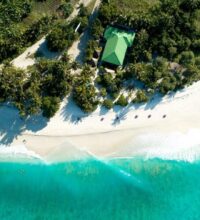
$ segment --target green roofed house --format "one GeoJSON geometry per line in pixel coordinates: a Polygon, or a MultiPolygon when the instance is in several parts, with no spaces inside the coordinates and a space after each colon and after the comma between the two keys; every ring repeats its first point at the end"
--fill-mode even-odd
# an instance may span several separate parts
{"type": "Polygon", "coordinates": [[[130,48],[133,43],[135,36],[135,32],[131,31],[127,31],[109,26],[108,26],[104,34],[104,38],[107,40],[104,51],[102,57],[101,61],[105,62],[119,66],[123,65],[124,60],[128,46],[130,48]]]}

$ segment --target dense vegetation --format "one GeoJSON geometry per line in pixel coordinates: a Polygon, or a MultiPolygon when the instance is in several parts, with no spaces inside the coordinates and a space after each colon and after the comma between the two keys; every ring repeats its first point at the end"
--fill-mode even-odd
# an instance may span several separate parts
{"type": "MultiPolygon", "coordinates": [[[[22,116],[41,113],[47,117],[52,117],[57,110],[62,99],[72,91],[72,96],[77,105],[86,113],[93,112],[101,103],[105,108],[110,109],[117,105],[125,107],[130,103],[145,103],[156,93],[166,94],[171,91],[175,91],[200,79],[200,0],[127,0],[102,0],[98,15],[90,29],[91,37],[85,52],[85,62],[94,66],[92,62],[93,57],[98,57],[104,46],[103,33],[108,24],[125,26],[135,30],[136,36],[133,45],[128,50],[123,68],[115,68],[114,72],[109,72],[101,65],[97,70],[86,64],[76,75],[71,76],[71,70],[80,68],[76,62],[70,63],[65,53],[60,61],[51,61],[44,59],[39,59],[35,66],[25,71],[6,64],[0,72],[0,101],[13,103],[19,110],[22,116]]],[[[4,0],[0,4],[0,47],[0,61],[4,60],[15,55],[30,42],[34,41],[42,34],[49,32],[47,38],[48,46],[51,51],[63,51],[68,49],[74,41],[87,28],[89,13],[81,4],[78,16],[70,21],[66,21],[72,10],[70,1],[57,1],[56,12],[53,16],[45,15],[36,20],[29,25],[21,25],[33,11],[33,0],[20,1],[8,1],[4,0]]]]}
{"type": "MultiPolygon", "coordinates": [[[[100,8],[98,16],[92,26],[91,31],[92,38],[88,43],[85,61],[89,63],[95,55],[95,51],[102,50],[105,44],[102,40],[103,32],[107,25],[127,26],[136,32],[136,37],[132,47],[128,51],[124,66],[122,71],[115,71],[114,75],[108,73],[104,70],[96,80],[99,85],[106,89],[107,94],[111,96],[114,102],[123,106],[128,105],[127,100],[131,100],[129,95],[125,98],[123,94],[119,96],[121,90],[134,90],[134,97],[132,101],[136,103],[146,102],[156,91],[165,94],[171,91],[175,91],[200,79],[200,70],[199,66],[200,60],[200,4],[200,0],[160,0],[148,1],[144,0],[138,1],[125,0],[121,1],[117,0],[104,0],[100,8]],[[132,83],[135,81],[141,82],[140,87],[135,89],[132,83]]],[[[104,99],[103,105],[107,107],[107,96],[104,99]]]]}
{"type": "Polygon", "coordinates": [[[42,0],[44,1],[36,0],[20,0],[16,1],[12,0],[4,0],[0,2],[0,62],[1,62],[7,59],[10,59],[22,52],[24,48],[30,45],[40,37],[49,31],[55,21],[68,17],[72,10],[72,4],[67,0],[64,1],[60,0],[42,0]]]}
{"type": "MultiPolygon", "coordinates": [[[[53,51],[62,51],[68,48],[73,42],[84,30],[88,24],[88,10],[82,5],[80,5],[78,16],[69,22],[65,19],[70,15],[73,9],[72,6],[71,1],[67,0],[63,1],[54,1],[56,5],[54,9],[56,9],[56,14],[53,13],[53,16],[41,16],[36,22],[32,22],[31,25],[26,25],[32,12],[35,3],[37,6],[37,1],[31,1],[32,0],[22,1],[21,0],[17,2],[13,1],[3,1],[0,5],[0,18],[1,25],[0,30],[0,61],[11,58],[19,53],[29,42],[33,43],[37,38],[51,29],[51,30],[47,37],[48,48],[53,51]],[[75,34],[75,29],[79,24],[79,28],[75,34]]],[[[69,64],[68,56],[64,53],[60,61],[53,61],[39,58],[36,64],[30,68],[26,70],[19,69],[6,62],[0,71],[0,102],[7,102],[17,107],[20,111],[20,115],[24,117],[30,115],[43,113],[45,117],[52,117],[58,109],[61,101],[71,90],[73,83],[73,78],[71,75],[71,69],[79,67],[76,62],[69,64]]],[[[81,106],[86,112],[90,112],[94,110],[93,104],[97,106],[98,103],[92,102],[93,100],[92,95],[94,86],[87,87],[76,80],[76,89],[74,89],[74,99],[80,101],[81,97],[78,90],[82,87],[87,90],[85,94],[88,94],[88,99],[82,100],[81,106]]],[[[86,82],[86,78],[84,78],[86,71],[83,70],[82,77],[83,81],[86,82]]],[[[48,0],[41,1],[37,0],[43,3],[48,2],[48,0]]],[[[78,2],[74,0],[73,3],[78,2]]]]}
{"type": "Polygon", "coordinates": [[[21,116],[25,116],[34,114],[38,114],[42,112],[44,116],[48,117],[52,117],[58,109],[60,102],[70,91],[72,83],[71,66],[65,61],[53,61],[41,59],[37,64],[26,71],[16,68],[10,65],[7,65],[3,67],[2,71],[0,71],[0,102],[8,102],[16,106],[19,110],[21,116]]]}
{"type": "Polygon", "coordinates": [[[88,24],[88,12],[86,8],[81,4],[79,8],[79,11],[78,16],[68,23],[69,22],[64,21],[57,23],[47,37],[48,48],[52,51],[59,52],[63,51],[64,49],[68,49],[72,44],[77,37],[82,33],[87,26],[88,24]],[[75,31],[78,27],[78,29],[75,33],[75,31]]]}
{"type": "Polygon", "coordinates": [[[89,113],[95,110],[97,107],[99,103],[97,96],[96,88],[95,87],[93,83],[94,74],[95,74],[93,70],[91,70],[89,66],[85,66],[82,71],[80,75],[77,78],[76,76],[75,82],[73,94],[73,97],[78,106],[84,111],[88,113],[89,113]]]}

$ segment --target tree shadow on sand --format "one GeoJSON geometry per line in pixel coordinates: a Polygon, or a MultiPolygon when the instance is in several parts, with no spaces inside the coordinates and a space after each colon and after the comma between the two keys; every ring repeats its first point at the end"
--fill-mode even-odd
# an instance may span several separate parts
{"type": "Polygon", "coordinates": [[[178,93],[179,94],[184,93],[185,91],[185,89],[181,89],[181,90],[169,92],[167,95],[163,95],[159,93],[157,93],[146,103],[145,110],[152,110],[157,106],[162,103],[165,103],[176,100],[177,99],[183,98],[182,96],[180,97],[176,97],[178,93]]]}
{"type": "Polygon", "coordinates": [[[122,107],[117,105],[113,107],[113,111],[116,113],[116,117],[113,120],[112,125],[116,126],[120,124],[121,122],[126,120],[127,118],[127,114],[134,109],[134,106],[130,104],[125,107],[122,107]]]}
{"type": "Polygon", "coordinates": [[[92,26],[92,23],[96,17],[98,12],[98,11],[97,7],[92,13],[89,18],[89,26],[83,33],[80,38],[78,45],[79,54],[75,57],[75,59],[78,63],[83,64],[85,53],[86,47],[87,49],[87,44],[91,37],[90,30],[91,32],[90,27],[91,24],[92,26]]]}
{"type": "Polygon", "coordinates": [[[85,53],[85,52],[87,45],[88,40],[89,42],[90,36],[88,28],[81,36],[78,45],[79,54],[75,57],[75,61],[76,61],[81,64],[83,64],[85,53]]]}
{"type": "Polygon", "coordinates": [[[45,38],[45,41],[41,43],[39,47],[35,53],[35,56],[38,57],[43,57],[49,59],[56,59],[60,57],[61,53],[59,52],[53,52],[49,51],[47,44],[47,40],[45,38]]]}
{"type": "MultiPolygon", "coordinates": [[[[164,96],[160,94],[156,94],[145,104],[145,108],[143,109],[148,110],[152,110],[159,104],[163,101],[164,96]]],[[[140,104],[139,107],[141,106],[140,104]]],[[[144,103],[143,104],[144,106],[144,103]]]]}
{"type": "MultiPolygon", "coordinates": [[[[130,103],[125,107],[123,107],[116,105],[113,107],[113,110],[116,114],[115,118],[113,120],[112,125],[116,126],[120,124],[123,121],[127,119],[127,115],[129,112],[133,112],[134,110],[143,109],[146,111],[148,110],[152,110],[157,106],[163,101],[164,96],[160,94],[156,94],[146,103],[142,103],[134,104],[130,103]]],[[[103,105],[100,109],[100,115],[102,116],[106,116],[106,114],[110,111],[103,107],[103,105]]],[[[135,118],[138,118],[138,115],[135,115],[135,118]]],[[[169,98],[172,98],[172,96],[169,96],[169,98]]],[[[175,94],[172,95],[175,96],[175,94]]]]}
{"type": "MultiPolygon", "coordinates": [[[[7,104],[0,106],[0,145],[8,145],[12,143],[14,139],[18,137],[21,134],[26,131],[36,132],[41,130],[46,127],[48,123],[48,119],[45,118],[41,115],[29,117],[25,119],[20,118],[18,110],[11,106],[7,104]]],[[[158,104],[167,102],[171,100],[182,98],[182,96],[176,97],[177,92],[174,92],[167,95],[168,96],[163,96],[159,94],[155,95],[150,101],[146,103],[136,104],[130,104],[126,107],[114,106],[111,111],[115,111],[115,115],[112,121],[112,125],[117,126],[123,121],[127,119],[127,115],[130,111],[133,112],[138,109],[144,109],[144,111],[153,110],[158,104]]],[[[71,95],[65,105],[62,109],[60,113],[64,121],[69,121],[70,123],[77,124],[81,123],[87,117],[91,116],[91,114],[87,114],[82,111],[76,104],[72,99],[71,95]]],[[[109,112],[111,112],[101,105],[100,110],[97,114],[104,119],[109,112]]],[[[136,115],[134,117],[138,119],[139,115],[136,115]]],[[[177,93],[181,93],[185,91],[182,90],[177,93]]]]}
{"type": "Polygon", "coordinates": [[[105,116],[110,110],[103,106],[100,107],[100,113],[99,111],[100,116],[105,116]]]}
{"type": "Polygon", "coordinates": [[[48,120],[41,116],[33,116],[26,119],[24,119],[20,118],[18,110],[17,110],[13,107],[6,105],[2,107],[0,107],[0,145],[7,145],[11,144],[13,140],[19,136],[19,135],[28,130],[28,131],[37,132],[47,126],[48,120]]]}
{"type": "Polygon", "coordinates": [[[72,122],[70,123],[76,124],[80,123],[83,119],[89,116],[89,114],[84,113],[76,104],[72,99],[71,95],[68,99],[67,103],[66,104],[61,110],[61,114],[64,120],[67,121],[72,122]]]}

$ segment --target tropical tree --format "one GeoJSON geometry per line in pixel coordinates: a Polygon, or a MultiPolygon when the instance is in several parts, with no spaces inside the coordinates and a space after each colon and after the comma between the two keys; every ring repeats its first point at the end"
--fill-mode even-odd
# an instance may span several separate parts
{"type": "Polygon", "coordinates": [[[149,99],[145,92],[146,91],[140,90],[138,90],[136,94],[136,96],[133,100],[133,103],[140,103],[147,102],[149,99]]]}
{"type": "Polygon", "coordinates": [[[108,109],[112,109],[114,104],[113,105],[113,101],[110,99],[106,99],[104,100],[102,105],[106,108],[108,109]]]}
{"type": "Polygon", "coordinates": [[[123,107],[124,107],[128,105],[128,101],[127,100],[123,94],[121,94],[115,104],[118,105],[122,106],[123,107]]]}
{"type": "Polygon", "coordinates": [[[60,105],[60,99],[57,97],[51,97],[47,96],[43,98],[42,104],[43,116],[49,118],[53,117],[58,110],[60,105]]]}

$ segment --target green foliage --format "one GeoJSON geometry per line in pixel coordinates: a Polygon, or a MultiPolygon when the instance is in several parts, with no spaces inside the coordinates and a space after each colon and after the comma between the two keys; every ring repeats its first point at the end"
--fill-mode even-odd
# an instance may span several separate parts
{"type": "Polygon", "coordinates": [[[47,37],[47,43],[48,47],[51,51],[60,52],[64,50],[69,48],[77,37],[77,36],[83,32],[88,25],[88,13],[86,8],[82,5],[80,5],[80,7],[78,17],[77,17],[68,23],[66,23],[66,21],[56,24],[52,31],[51,31],[47,37]],[[80,25],[77,33],[75,33],[75,29],[77,28],[80,23],[80,25]]]}
{"type": "Polygon", "coordinates": [[[185,82],[188,84],[192,84],[190,83],[195,82],[199,80],[200,80],[200,70],[197,66],[191,65],[189,65],[186,70],[185,70],[183,74],[185,78],[185,82]]]}
{"type": "Polygon", "coordinates": [[[101,81],[100,79],[100,84],[103,86],[107,87],[107,88],[112,85],[113,81],[113,78],[111,73],[105,73],[101,75],[100,74],[101,81]]]}
{"type": "Polygon", "coordinates": [[[149,99],[145,92],[146,91],[140,90],[138,90],[136,94],[136,96],[133,100],[133,103],[140,103],[147,102],[149,99]]]}
{"type": "Polygon", "coordinates": [[[23,113],[25,115],[33,115],[37,114],[41,112],[42,102],[42,98],[41,96],[42,92],[40,87],[41,85],[40,77],[38,73],[39,72],[32,71],[34,72],[30,72],[30,77],[25,87],[24,88],[24,109],[25,109],[23,113]]]}
{"type": "Polygon", "coordinates": [[[24,71],[20,69],[16,68],[12,66],[5,66],[0,73],[0,99],[5,102],[7,101],[11,103],[16,106],[19,110],[21,115],[24,116],[30,114],[36,114],[40,112],[41,103],[40,90],[40,82],[37,73],[34,72],[29,74],[29,78],[24,71]]]}
{"type": "Polygon", "coordinates": [[[93,69],[91,69],[89,65],[85,65],[85,67],[84,65],[81,73],[81,78],[87,80],[91,79],[90,80],[92,79],[90,78],[95,76],[95,73],[93,69]]]}
{"type": "Polygon", "coordinates": [[[104,100],[102,105],[106,108],[108,109],[112,109],[114,104],[113,105],[113,101],[110,99],[106,99],[104,100]]]}
{"type": "Polygon", "coordinates": [[[99,10],[99,21],[100,19],[103,25],[104,26],[105,26],[111,22],[111,21],[115,21],[116,19],[116,13],[115,15],[117,7],[116,5],[113,5],[105,3],[104,5],[103,3],[99,10]]]}
{"type": "Polygon", "coordinates": [[[89,40],[87,44],[87,47],[85,53],[85,61],[88,62],[92,60],[95,48],[97,48],[98,45],[97,42],[93,40],[89,40]]]}
{"type": "Polygon", "coordinates": [[[50,27],[58,17],[54,16],[54,5],[59,4],[59,1],[56,1],[56,3],[50,4],[52,0],[47,0],[43,3],[35,0],[29,0],[21,1],[23,0],[13,1],[8,1],[4,0],[6,1],[1,1],[0,6],[0,62],[7,59],[11,59],[23,51],[27,47],[31,45],[44,34],[48,32],[50,27]],[[49,5],[49,9],[51,13],[45,11],[47,5],[49,5]]]}
{"type": "Polygon", "coordinates": [[[156,58],[152,63],[138,63],[129,65],[127,72],[128,72],[134,76],[137,80],[139,80],[144,83],[145,87],[148,88],[159,91],[164,94],[168,93],[169,91],[173,91],[179,88],[182,88],[184,83],[182,73],[175,70],[173,70],[173,73],[169,68],[168,63],[166,59],[161,57],[156,58]]]}
{"type": "Polygon", "coordinates": [[[153,71],[152,65],[150,63],[149,65],[142,63],[137,63],[135,64],[129,65],[127,72],[129,72],[129,74],[132,74],[134,78],[141,81],[149,86],[151,86],[152,82],[152,79],[153,79],[154,82],[155,80],[153,78],[154,78],[152,73],[153,71]]]}
{"type": "Polygon", "coordinates": [[[9,102],[14,105],[19,109],[21,115],[24,116],[38,114],[43,110],[45,116],[50,117],[54,114],[59,105],[60,100],[69,93],[73,82],[72,77],[70,73],[70,65],[65,62],[61,61],[52,61],[41,59],[37,64],[26,72],[22,70],[9,65],[4,67],[0,72],[0,100],[5,102],[9,102]],[[46,99],[45,97],[52,97],[46,99]]]}
{"type": "Polygon", "coordinates": [[[162,81],[159,86],[159,89],[162,94],[166,94],[170,91],[171,91],[175,90],[176,86],[176,81],[175,77],[171,76],[166,76],[168,77],[164,77],[162,80],[162,81]]]}
{"type": "Polygon", "coordinates": [[[77,77],[75,81],[75,84],[73,92],[73,99],[82,110],[87,113],[93,112],[97,107],[99,103],[98,99],[97,98],[97,94],[96,89],[92,82],[92,78],[94,75],[94,73],[87,65],[83,70],[80,76],[77,77]]]}
{"type": "Polygon", "coordinates": [[[69,2],[64,2],[64,3],[60,5],[58,10],[60,10],[64,18],[70,17],[69,16],[73,11],[73,7],[71,3],[69,2]]]}
{"type": "Polygon", "coordinates": [[[46,96],[48,97],[44,97],[42,102],[43,116],[49,118],[53,117],[58,110],[60,105],[60,99],[57,97],[50,97],[46,96]]]}
{"type": "Polygon", "coordinates": [[[70,71],[70,66],[66,63],[62,61],[47,61],[46,65],[43,69],[45,72],[43,79],[43,91],[45,94],[46,95],[55,97],[59,97],[61,99],[65,97],[70,91],[71,88],[72,78],[70,71]]]}
{"type": "Polygon", "coordinates": [[[194,51],[198,52],[200,49],[200,39],[195,39],[197,40],[194,40],[192,44],[192,49],[193,47],[194,51]]]}
{"type": "Polygon", "coordinates": [[[103,35],[103,27],[101,21],[97,18],[92,25],[91,29],[91,33],[94,39],[97,40],[103,35]]]}
{"type": "Polygon", "coordinates": [[[122,84],[121,78],[120,80],[117,76],[117,74],[114,78],[111,73],[106,73],[106,72],[102,74],[100,74],[98,79],[98,83],[105,88],[106,88],[107,92],[111,94],[112,95],[114,93],[119,93],[119,92],[121,88],[121,82],[122,84]]]}
{"type": "Polygon", "coordinates": [[[27,45],[30,41],[32,43],[37,40],[40,36],[48,31],[50,26],[51,25],[53,21],[52,17],[46,16],[41,17],[39,20],[38,20],[28,27],[23,36],[23,39],[26,41],[27,45]]]}
{"type": "Polygon", "coordinates": [[[79,7],[79,14],[77,14],[81,17],[88,17],[89,15],[89,13],[86,7],[81,3],[79,7]]]}
{"type": "Polygon", "coordinates": [[[192,11],[200,8],[200,0],[183,0],[181,3],[181,8],[182,8],[186,11],[192,11]]]}
{"type": "Polygon", "coordinates": [[[23,99],[23,87],[25,83],[25,79],[26,75],[24,71],[20,69],[16,68],[15,68],[12,66],[5,66],[0,73],[0,94],[2,99],[6,101],[6,100],[11,101],[15,101],[13,102],[20,100],[22,97],[23,99]]]}
{"type": "Polygon", "coordinates": [[[53,29],[47,37],[47,42],[48,48],[52,51],[62,51],[65,49],[69,48],[72,44],[76,37],[76,36],[73,29],[70,24],[60,23],[53,29]]]}
{"type": "Polygon", "coordinates": [[[199,70],[200,68],[200,57],[196,57],[195,60],[195,64],[199,70]]]}
{"type": "MultiPolygon", "coordinates": [[[[85,66],[80,74],[73,80],[71,74],[71,68],[77,69],[79,67],[76,63],[69,64],[69,57],[65,54],[60,61],[51,61],[43,59],[39,59],[37,64],[26,72],[20,69],[7,65],[0,71],[0,101],[8,101],[14,105],[19,109],[22,116],[42,113],[47,117],[52,117],[59,107],[60,102],[70,91],[73,87],[73,98],[80,108],[86,112],[91,112],[95,110],[99,103],[98,96],[106,97],[108,95],[117,100],[115,104],[123,106],[128,105],[128,99],[123,95],[119,96],[121,88],[128,88],[128,85],[133,85],[133,80],[139,80],[143,85],[145,90],[138,90],[136,97],[133,101],[139,103],[149,101],[145,91],[147,89],[153,91],[158,91],[164,94],[184,87],[184,85],[189,84],[200,79],[200,60],[198,56],[200,47],[200,31],[199,26],[200,12],[200,0],[153,0],[149,1],[145,0],[138,1],[134,0],[103,0],[98,15],[91,27],[91,39],[88,43],[86,50],[85,62],[91,61],[95,48],[99,46],[96,40],[101,39],[104,29],[108,24],[128,26],[136,31],[136,37],[133,46],[128,49],[126,60],[127,66],[124,70],[117,70],[115,74],[111,74],[102,69],[96,81],[102,88],[99,95],[96,91],[95,85],[93,81],[95,77],[94,71],[90,67],[85,66]],[[175,62],[180,63],[173,68],[171,64],[175,62]]],[[[81,4],[78,16],[69,23],[65,20],[54,22],[60,17],[67,18],[72,11],[72,6],[69,1],[57,1],[56,6],[57,14],[46,14],[41,13],[39,18],[31,22],[29,16],[36,4],[36,0],[14,1],[7,1],[5,0],[0,2],[0,61],[13,57],[34,41],[51,29],[47,37],[48,46],[51,51],[62,51],[69,48],[73,42],[88,26],[88,19],[89,15],[87,9],[81,4]],[[80,26],[76,34],[75,30],[80,23],[80,26]],[[24,25],[27,21],[28,25],[24,25]]],[[[114,105],[111,99],[105,99],[102,105],[109,109],[114,105]]]]}
{"type": "Polygon", "coordinates": [[[119,97],[120,92],[118,91],[114,92],[111,92],[110,94],[114,101],[115,100],[119,97]]]}
{"type": "Polygon", "coordinates": [[[20,0],[16,1],[1,1],[0,6],[0,25],[1,27],[5,25],[5,24],[7,25],[13,22],[18,22],[22,20],[24,18],[30,13],[31,9],[31,1],[29,0],[20,0]]]}
{"type": "Polygon", "coordinates": [[[169,57],[172,59],[174,58],[177,53],[177,48],[174,46],[172,46],[168,48],[169,57]]]}
{"type": "Polygon", "coordinates": [[[106,88],[101,88],[100,91],[100,96],[105,97],[107,96],[107,93],[106,88]]]}
{"type": "Polygon", "coordinates": [[[114,104],[119,105],[123,107],[127,106],[128,104],[128,102],[124,95],[123,94],[121,95],[120,96],[116,102],[116,103],[114,104]]]}
{"type": "Polygon", "coordinates": [[[181,53],[179,57],[179,63],[185,66],[187,66],[191,64],[194,64],[195,60],[195,56],[193,52],[191,51],[185,51],[181,53]]]}

